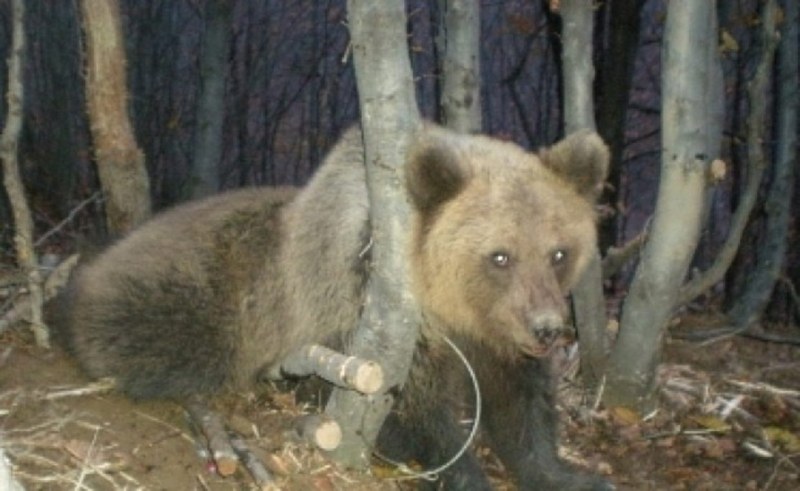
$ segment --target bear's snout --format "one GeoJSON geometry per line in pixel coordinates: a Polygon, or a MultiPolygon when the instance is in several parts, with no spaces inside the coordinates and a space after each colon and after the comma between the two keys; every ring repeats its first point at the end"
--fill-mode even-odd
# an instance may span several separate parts
{"type": "Polygon", "coordinates": [[[570,340],[574,336],[573,329],[564,322],[564,317],[560,314],[554,311],[546,311],[537,313],[529,317],[528,322],[528,330],[530,334],[529,342],[521,345],[523,352],[530,356],[537,357],[541,357],[549,355],[553,348],[564,344],[570,340]]]}

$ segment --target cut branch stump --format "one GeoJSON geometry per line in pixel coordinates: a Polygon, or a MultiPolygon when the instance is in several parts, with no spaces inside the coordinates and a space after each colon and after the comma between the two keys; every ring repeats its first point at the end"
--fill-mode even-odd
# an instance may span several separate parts
{"type": "Polygon", "coordinates": [[[286,357],[281,366],[282,371],[287,374],[295,376],[305,376],[316,375],[337,386],[354,389],[364,394],[372,394],[376,392],[382,387],[384,377],[382,367],[374,361],[366,360],[353,356],[347,356],[320,345],[309,345],[286,357]]]}

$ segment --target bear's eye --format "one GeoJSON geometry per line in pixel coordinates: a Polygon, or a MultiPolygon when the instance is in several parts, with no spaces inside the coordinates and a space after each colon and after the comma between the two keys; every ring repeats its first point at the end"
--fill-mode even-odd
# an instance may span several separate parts
{"type": "Polygon", "coordinates": [[[567,251],[564,249],[555,249],[551,254],[551,263],[554,265],[561,265],[566,261],[567,257],[567,251]]]}
{"type": "Polygon", "coordinates": [[[496,251],[491,254],[490,257],[492,264],[500,268],[505,268],[509,266],[511,259],[510,255],[508,253],[501,251],[496,251]]]}

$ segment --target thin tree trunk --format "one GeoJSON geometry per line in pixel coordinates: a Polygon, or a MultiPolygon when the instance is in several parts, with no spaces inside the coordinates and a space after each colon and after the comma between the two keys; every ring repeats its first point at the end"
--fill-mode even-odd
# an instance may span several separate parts
{"type": "Polygon", "coordinates": [[[569,1],[561,4],[562,31],[561,33],[562,53],[565,133],[568,135],[582,129],[588,129],[595,130],[593,92],[592,91],[595,73],[592,56],[594,18],[593,5],[589,2],[579,2],[569,1]]]}
{"type": "Polygon", "coordinates": [[[143,152],[137,145],[128,115],[128,93],[126,81],[125,51],[120,21],[118,0],[81,0],[81,9],[85,34],[86,64],[86,96],[98,174],[105,194],[106,216],[109,232],[114,235],[124,234],[148,218],[150,214],[150,197],[149,184],[143,152]]]}
{"type": "Polygon", "coordinates": [[[8,64],[8,90],[7,94],[8,112],[4,129],[0,138],[0,155],[3,165],[4,184],[12,210],[15,228],[14,238],[18,267],[27,275],[30,300],[30,321],[37,345],[49,348],[49,333],[43,321],[42,309],[43,301],[42,280],[34,247],[34,225],[26,199],[19,168],[18,157],[18,147],[23,115],[23,74],[22,69],[25,53],[24,0],[12,0],[12,44],[8,64]]]}
{"type": "MultiPolygon", "coordinates": [[[[590,2],[567,1],[561,5],[562,28],[562,63],[564,91],[564,107],[565,129],[567,134],[583,129],[595,129],[593,94],[594,69],[592,57],[594,13],[590,2]]],[[[601,261],[599,251],[595,249],[593,257],[579,282],[573,290],[573,304],[576,327],[580,341],[581,369],[584,383],[591,388],[598,385],[602,377],[608,344],[605,333],[607,318],[603,289],[601,261]]]]}
{"type": "Polygon", "coordinates": [[[661,129],[663,145],[660,184],[652,228],[623,309],[619,337],[609,360],[604,400],[609,405],[649,410],[654,401],[656,367],[660,361],[661,341],[677,299],[679,287],[685,275],[698,242],[705,196],[706,174],[710,154],[717,153],[708,147],[709,112],[705,101],[720,87],[712,87],[713,76],[708,70],[717,70],[719,61],[716,57],[717,25],[713,2],[690,0],[671,0],[669,4],[663,44],[662,68],[663,104],[661,129]]]}
{"type": "Polygon", "coordinates": [[[402,182],[402,170],[409,141],[421,122],[415,101],[413,81],[407,47],[405,25],[405,2],[401,0],[348,0],[348,14],[364,134],[372,232],[371,266],[364,308],[351,348],[351,353],[367,359],[378,360],[384,369],[385,383],[379,394],[367,397],[345,390],[334,390],[325,411],[342,426],[343,442],[331,456],[352,467],[365,467],[379,430],[394,400],[388,389],[404,385],[416,343],[420,319],[419,309],[409,292],[410,279],[406,261],[408,220],[410,214],[402,182]]]}
{"type": "Polygon", "coordinates": [[[191,198],[201,198],[218,192],[220,186],[219,167],[223,152],[223,130],[225,118],[225,91],[228,55],[230,50],[232,3],[227,0],[208,0],[205,7],[205,30],[202,43],[201,66],[201,91],[198,103],[191,185],[191,198]]]}
{"type": "Polygon", "coordinates": [[[479,0],[440,0],[439,5],[443,17],[438,38],[441,61],[440,73],[442,79],[441,110],[442,122],[456,131],[464,133],[478,133],[482,128],[480,88],[480,7],[479,0]]]}
{"type": "Polygon", "coordinates": [[[764,129],[767,107],[767,95],[777,39],[775,35],[775,7],[772,1],[764,8],[762,25],[764,34],[762,48],[762,57],[752,79],[748,84],[748,96],[750,104],[750,112],[747,119],[747,146],[748,150],[746,183],[740,197],[739,204],[732,218],[730,228],[725,241],[713,263],[707,270],[693,278],[682,287],[677,301],[678,305],[688,303],[722,280],[735,258],[752,211],[756,204],[767,162],[763,151],[764,129]]]}
{"type": "MultiPolygon", "coordinates": [[[[778,83],[775,109],[778,113],[777,124],[777,144],[774,169],[765,204],[766,216],[765,239],[760,245],[755,269],[744,290],[728,314],[737,328],[748,329],[759,320],[769,301],[784,264],[786,255],[794,182],[794,170],[797,158],[798,71],[798,6],[796,1],[788,1],[784,14],[784,31],[780,38],[778,83]]],[[[778,8],[775,0],[770,0],[766,6],[762,24],[767,45],[777,43],[776,18],[778,8]]],[[[748,142],[761,147],[761,140],[748,142]]],[[[760,121],[759,127],[763,133],[764,121],[760,121]]],[[[765,84],[769,78],[765,72],[765,84]]]]}

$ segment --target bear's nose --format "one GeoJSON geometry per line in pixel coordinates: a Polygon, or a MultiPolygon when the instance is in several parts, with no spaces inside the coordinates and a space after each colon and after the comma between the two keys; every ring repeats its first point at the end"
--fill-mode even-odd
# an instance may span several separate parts
{"type": "Polygon", "coordinates": [[[554,311],[547,311],[536,314],[529,319],[529,328],[538,343],[546,347],[550,347],[562,338],[567,337],[571,334],[571,329],[565,323],[562,315],[554,311]]]}
{"type": "Polygon", "coordinates": [[[559,330],[563,328],[564,324],[563,316],[553,310],[545,310],[547,311],[538,312],[530,315],[528,321],[529,329],[535,333],[538,331],[548,331],[559,330]]]}

